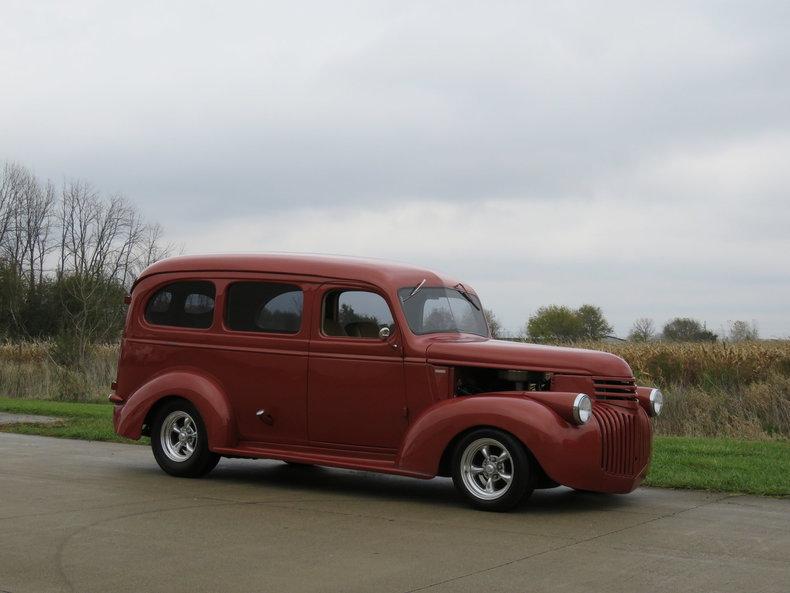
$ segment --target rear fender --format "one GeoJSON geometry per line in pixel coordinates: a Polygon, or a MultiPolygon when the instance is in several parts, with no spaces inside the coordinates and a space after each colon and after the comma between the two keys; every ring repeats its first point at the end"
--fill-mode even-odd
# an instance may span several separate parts
{"type": "Polygon", "coordinates": [[[569,483],[589,474],[591,478],[596,475],[601,447],[599,428],[594,418],[582,426],[571,424],[548,405],[532,399],[526,394],[498,393],[459,397],[441,401],[428,408],[412,425],[406,435],[397,460],[402,469],[432,477],[437,475],[442,455],[449,443],[460,433],[475,427],[492,427],[509,432],[521,441],[535,457],[550,478],[559,483],[569,483]]]}
{"type": "Polygon", "coordinates": [[[191,402],[198,410],[206,426],[210,448],[223,447],[233,447],[236,443],[236,435],[234,419],[227,397],[218,383],[212,378],[196,370],[189,369],[170,372],[155,377],[135,391],[122,405],[116,407],[116,431],[119,435],[136,440],[140,438],[146,416],[156,403],[166,397],[181,397],[191,402]]]}

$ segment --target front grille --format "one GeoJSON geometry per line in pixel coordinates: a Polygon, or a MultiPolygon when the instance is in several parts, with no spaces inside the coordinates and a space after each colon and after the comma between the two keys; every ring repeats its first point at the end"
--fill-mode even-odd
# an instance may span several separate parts
{"type": "Polygon", "coordinates": [[[650,440],[649,427],[639,414],[631,410],[623,409],[615,405],[595,404],[592,409],[600,427],[602,444],[601,467],[606,473],[624,476],[633,476],[643,468],[647,461],[649,454],[650,440]]]}
{"type": "Polygon", "coordinates": [[[609,399],[618,400],[635,400],[636,396],[636,385],[634,379],[610,378],[593,378],[593,384],[594,394],[597,399],[605,400],[609,399]]]}

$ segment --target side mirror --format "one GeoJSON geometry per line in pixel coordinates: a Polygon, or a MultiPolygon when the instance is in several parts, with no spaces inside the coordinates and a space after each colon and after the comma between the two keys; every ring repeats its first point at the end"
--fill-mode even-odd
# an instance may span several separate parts
{"type": "Polygon", "coordinates": [[[380,339],[385,340],[386,340],[390,337],[391,333],[391,332],[390,328],[385,326],[386,327],[381,327],[379,331],[379,335],[380,339]]]}

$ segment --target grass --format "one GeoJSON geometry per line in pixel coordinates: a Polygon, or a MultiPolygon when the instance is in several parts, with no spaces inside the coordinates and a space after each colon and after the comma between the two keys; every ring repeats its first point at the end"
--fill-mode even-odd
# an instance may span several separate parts
{"type": "Polygon", "coordinates": [[[769,441],[748,441],[729,439],[672,437],[656,437],[654,444],[653,460],[646,485],[663,487],[696,489],[729,492],[737,492],[761,495],[790,495],[790,441],[785,440],[769,441]]]}
{"type": "Polygon", "coordinates": [[[0,398],[0,412],[53,416],[62,418],[62,422],[50,425],[22,424],[0,425],[0,432],[8,432],[66,438],[100,441],[108,441],[130,443],[147,442],[147,439],[133,441],[118,436],[114,431],[112,423],[112,406],[108,404],[59,402],[40,400],[22,400],[10,398],[0,398]]]}
{"type": "MultiPolygon", "coordinates": [[[[778,496],[790,495],[790,440],[748,441],[729,439],[673,437],[656,437],[651,468],[646,485],[661,487],[696,489],[778,496]]],[[[63,418],[62,424],[52,426],[23,424],[0,426],[0,431],[68,438],[135,443],[115,435],[112,425],[112,408],[109,404],[56,402],[40,400],[22,400],[0,397],[0,411],[16,413],[49,415],[63,418]]],[[[145,439],[137,442],[149,442],[145,439]]]]}

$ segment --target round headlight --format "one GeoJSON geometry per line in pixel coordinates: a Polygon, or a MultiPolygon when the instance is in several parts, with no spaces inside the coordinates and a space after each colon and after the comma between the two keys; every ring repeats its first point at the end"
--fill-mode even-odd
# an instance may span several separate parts
{"type": "Polygon", "coordinates": [[[582,425],[588,422],[592,415],[592,402],[588,395],[581,393],[577,395],[574,401],[572,410],[574,419],[577,424],[582,425]]]}
{"type": "Polygon", "coordinates": [[[649,397],[651,415],[656,416],[660,415],[661,410],[663,406],[663,394],[659,389],[655,388],[651,390],[649,397]]]}

